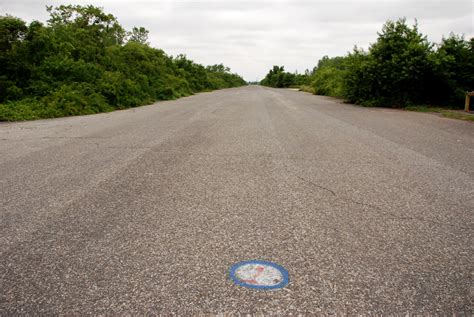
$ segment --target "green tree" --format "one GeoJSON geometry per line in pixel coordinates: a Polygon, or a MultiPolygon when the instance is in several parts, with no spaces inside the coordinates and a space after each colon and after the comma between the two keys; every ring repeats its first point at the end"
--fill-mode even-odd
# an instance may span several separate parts
{"type": "Polygon", "coordinates": [[[451,34],[448,38],[444,38],[436,51],[433,55],[434,69],[436,74],[433,79],[432,95],[436,102],[449,106],[458,105],[462,105],[466,91],[474,91],[474,38],[467,42],[464,37],[451,34]]]}
{"type": "Polygon", "coordinates": [[[149,44],[148,41],[149,31],[143,27],[133,27],[132,32],[129,33],[129,37],[130,35],[129,41],[132,41],[137,42],[143,44],[149,44]]]}
{"type": "Polygon", "coordinates": [[[352,101],[370,105],[402,106],[413,103],[423,103],[430,90],[430,80],[433,75],[433,67],[430,57],[432,50],[432,44],[419,32],[416,23],[413,27],[407,26],[405,18],[394,22],[388,20],[379,36],[377,42],[371,45],[367,57],[355,51],[349,60],[355,64],[348,66],[349,78],[346,82],[347,96],[352,101]]]}
{"type": "Polygon", "coordinates": [[[0,16],[0,68],[2,71],[0,75],[0,102],[1,102],[7,99],[16,99],[22,96],[22,89],[17,85],[28,73],[28,63],[23,57],[23,42],[28,30],[25,22],[18,18],[8,15],[6,16],[0,16]]]}
{"type": "Polygon", "coordinates": [[[315,94],[332,96],[335,97],[340,97],[344,96],[343,83],[347,67],[347,57],[339,57],[329,58],[328,56],[324,56],[318,63],[313,72],[311,79],[312,79],[311,84],[315,93],[315,94]]]}
{"type": "Polygon", "coordinates": [[[279,66],[275,65],[267,74],[264,79],[260,83],[261,85],[278,88],[286,88],[294,86],[305,85],[309,82],[309,74],[302,74],[286,72],[283,66],[279,66]]]}
{"type": "Polygon", "coordinates": [[[100,8],[90,5],[86,6],[74,5],[61,5],[57,7],[48,6],[47,10],[50,14],[50,18],[47,23],[53,28],[59,29],[65,27],[72,32],[69,34],[79,36],[79,40],[86,42],[87,39],[93,43],[92,46],[97,45],[103,47],[118,44],[123,44],[124,40],[126,36],[126,32],[119,23],[114,15],[106,13],[100,8]]]}
{"type": "Polygon", "coordinates": [[[9,16],[0,16],[0,66],[2,70],[0,77],[0,120],[32,119],[94,113],[137,106],[159,100],[176,98],[201,91],[239,86],[246,84],[241,77],[231,73],[230,69],[221,64],[205,67],[187,59],[184,55],[175,59],[167,55],[160,49],[153,48],[147,43],[148,31],[142,27],[136,27],[130,32],[125,31],[114,16],[103,12],[101,8],[90,6],[61,5],[57,7],[48,7],[50,18],[45,26],[36,20],[28,26],[20,19],[9,16]]]}

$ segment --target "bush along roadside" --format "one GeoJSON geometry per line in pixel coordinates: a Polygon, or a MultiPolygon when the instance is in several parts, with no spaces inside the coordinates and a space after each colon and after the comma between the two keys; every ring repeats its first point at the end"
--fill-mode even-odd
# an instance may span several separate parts
{"type": "Polygon", "coordinates": [[[174,57],[166,55],[162,50],[151,47],[148,42],[148,30],[142,27],[134,27],[132,31],[125,31],[115,17],[94,6],[62,5],[58,7],[47,7],[50,17],[46,24],[37,21],[27,24],[19,18],[8,15],[0,16],[0,111],[0,121],[26,120],[98,113],[148,104],[158,100],[173,99],[199,92],[245,85],[245,81],[222,64],[205,67],[190,60],[184,55],[174,57]]]}
{"type": "MultiPolygon", "coordinates": [[[[454,109],[462,109],[464,105],[465,91],[474,91],[474,38],[468,41],[462,36],[451,34],[439,44],[430,43],[427,38],[419,32],[417,24],[409,26],[404,18],[399,20],[386,22],[375,43],[371,45],[367,51],[355,47],[353,51],[344,56],[330,58],[326,56],[321,59],[312,71],[306,72],[301,84],[303,89],[317,94],[343,98],[349,102],[367,106],[379,106],[401,108],[425,105],[454,109]]],[[[283,67],[274,67],[260,84],[275,87],[285,87],[280,83],[286,83],[291,76],[282,72],[283,67]]]]}

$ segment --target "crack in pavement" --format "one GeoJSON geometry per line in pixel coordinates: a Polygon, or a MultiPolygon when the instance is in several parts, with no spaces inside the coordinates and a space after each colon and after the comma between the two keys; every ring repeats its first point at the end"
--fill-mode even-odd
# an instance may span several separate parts
{"type": "Polygon", "coordinates": [[[333,196],[338,197],[338,195],[332,190],[328,188],[317,184],[304,178],[297,175],[296,176],[297,178],[316,187],[324,190],[330,192],[333,196]]]}
{"type": "Polygon", "coordinates": [[[359,205],[368,207],[379,211],[385,215],[389,216],[395,220],[403,220],[410,221],[417,220],[422,222],[435,224],[438,225],[445,225],[453,227],[460,228],[466,230],[471,230],[471,228],[466,226],[451,224],[453,223],[432,220],[420,217],[398,216],[391,212],[389,212],[376,205],[369,204],[357,201],[350,198],[338,195],[337,193],[329,188],[319,185],[300,176],[294,175],[299,179],[313,186],[326,191],[330,192],[333,196],[337,198],[336,200],[340,200],[353,203],[359,205]]]}

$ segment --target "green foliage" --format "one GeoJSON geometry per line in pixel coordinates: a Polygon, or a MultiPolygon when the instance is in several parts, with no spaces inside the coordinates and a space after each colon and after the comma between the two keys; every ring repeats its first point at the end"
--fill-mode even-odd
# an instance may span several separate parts
{"type": "Polygon", "coordinates": [[[389,21],[385,24],[376,43],[370,47],[368,57],[361,65],[361,71],[358,75],[363,76],[357,81],[358,87],[347,87],[351,90],[354,101],[394,106],[402,106],[413,103],[422,103],[429,92],[429,81],[433,74],[430,62],[431,45],[426,38],[419,33],[416,24],[411,29],[402,19],[395,22],[389,21]],[[365,85],[364,89],[359,89],[361,85],[365,85]]]}
{"type": "Polygon", "coordinates": [[[208,73],[209,83],[209,89],[219,89],[219,87],[225,88],[229,88],[234,87],[245,85],[246,83],[241,77],[235,74],[230,73],[230,69],[221,64],[214,65],[205,67],[208,73]]]}
{"type": "Polygon", "coordinates": [[[161,50],[150,47],[147,42],[149,31],[142,27],[134,27],[130,33],[124,30],[115,17],[93,6],[62,5],[58,7],[48,7],[50,18],[47,25],[34,21],[28,26],[21,19],[10,16],[0,16],[0,111],[0,120],[22,120],[88,114],[143,105],[158,100],[174,99],[197,92],[246,85],[245,81],[221,64],[207,67],[194,63],[182,55],[175,58],[168,56],[161,50]]]}
{"type": "Polygon", "coordinates": [[[474,121],[474,115],[469,113],[465,113],[464,111],[449,109],[442,108],[438,107],[418,106],[408,106],[404,108],[404,110],[428,113],[438,113],[444,117],[461,120],[470,121],[474,121]]]}
{"type": "Polygon", "coordinates": [[[262,85],[271,87],[280,88],[296,87],[302,85],[308,84],[309,74],[302,74],[285,72],[284,66],[273,66],[273,67],[266,76],[260,83],[262,85]]]}
{"type": "Polygon", "coordinates": [[[129,41],[132,41],[137,42],[143,44],[148,44],[148,39],[149,31],[147,30],[143,27],[133,27],[132,32],[129,33],[130,37],[129,41]]]}
{"type": "Polygon", "coordinates": [[[4,104],[0,104],[0,121],[6,121],[29,120],[38,119],[42,117],[39,115],[44,109],[44,105],[39,101],[33,98],[25,98],[19,101],[8,101],[4,104]]]}
{"type": "Polygon", "coordinates": [[[432,59],[434,66],[435,79],[433,93],[436,99],[443,105],[458,104],[462,104],[465,97],[465,92],[474,90],[474,38],[468,42],[462,37],[452,34],[447,38],[443,39],[436,52],[432,55],[432,59]]]}
{"type": "Polygon", "coordinates": [[[47,10],[51,14],[48,23],[53,30],[53,34],[64,40],[64,43],[72,44],[77,51],[84,53],[86,48],[92,49],[94,52],[88,52],[88,56],[95,58],[92,54],[97,52],[104,47],[112,45],[123,44],[127,32],[120,25],[115,17],[111,14],[104,13],[102,9],[91,5],[86,6],[74,5],[61,5],[57,7],[48,6],[47,10]],[[73,44],[81,44],[81,46],[77,46],[73,44]]]}
{"type": "Polygon", "coordinates": [[[41,99],[43,104],[47,105],[46,109],[39,117],[55,117],[90,114],[113,110],[113,108],[107,104],[105,98],[94,90],[94,86],[87,83],[75,83],[68,85],[63,85],[51,94],[41,99]]]}
{"type": "Polygon", "coordinates": [[[308,85],[302,85],[299,87],[299,91],[302,91],[310,93],[315,94],[314,88],[312,86],[308,85]]]}
{"type": "Polygon", "coordinates": [[[28,31],[28,29],[24,21],[8,15],[0,18],[0,67],[1,71],[0,76],[0,102],[7,98],[12,99],[18,99],[22,94],[22,87],[20,82],[27,71],[25,63],[21,58],[23,54],[22,43],[28,31]]]}
{"type": "Polygon", "coordinates": [[[343,71],[337,68],[331,67],[324,67],[319,70],[315,75],[312,84],[313,85],[315,94],[331,96],[336,97],[341,97],[343,94],[342,80],[343,78],[343,71]]]}
{"type": "Polygon", "coordinates": [[[346,59],[341,57],[330,58],[325,56],[318,62],[318,66],[315,68],[311,83],[313,90],[315,94],[331,96],[336,97],[343,97],[343,79],[345,74],[346,66],[346,59]]]}
{"type": "Polygon", "coordinates": [[[28,29],[24,21],[18,18],[11,16],[7,15],[0,18],[0,49],[1,53],[10,51],[14,45],[22,40],[25,36],[28,29]]]}
{"type": "Polygon", "coordinates": [[[361,95],[369,97],[372,92],[372,87],[366,84],[364,80],[369,80],[372,76],[368,70],[368,62],[369,58],[367,53],[363,50],[356,47],[346,58],[346,71],[342,80],[343,92],[342,96],[351,102],[360,103],[369,106],[373,106],[372,99],[370,98],[366,100],[360,98],[361,95]]]}
{"type": "Polygon", "coordinates": [[[446,106],[456,105],[462,108],[465,91],[474,89],[474,39],[469,42],[460,37],[453,35],[443,41],[435,50],[433,45],[419,32],[416,24],[411,27],[407,25],[405,18],[394,22],[389,20],[384,26],[376,42],[370,47],[368,52],[356,48],[345,57],[325,58],[320,60],[312,76],[312,85],[316,94],[344,97],[349,101],[367,106],[381,106],[404,107],[416,104],[436,104],[446,106]]]}

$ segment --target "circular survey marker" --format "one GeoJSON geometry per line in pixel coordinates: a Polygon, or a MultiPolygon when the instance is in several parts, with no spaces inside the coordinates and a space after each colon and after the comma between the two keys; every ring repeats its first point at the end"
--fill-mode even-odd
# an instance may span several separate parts
{"type": "Polygon", "coordinates": [[[281,288],[287,285],[289,281],[288,271],[280,265],[271,262],[263,261],[253,260],[251,261],[245,261],[234,264],[230,270],[230,276],[234,283],[241,286],[258,289],[276,289],[281,288]]]}

